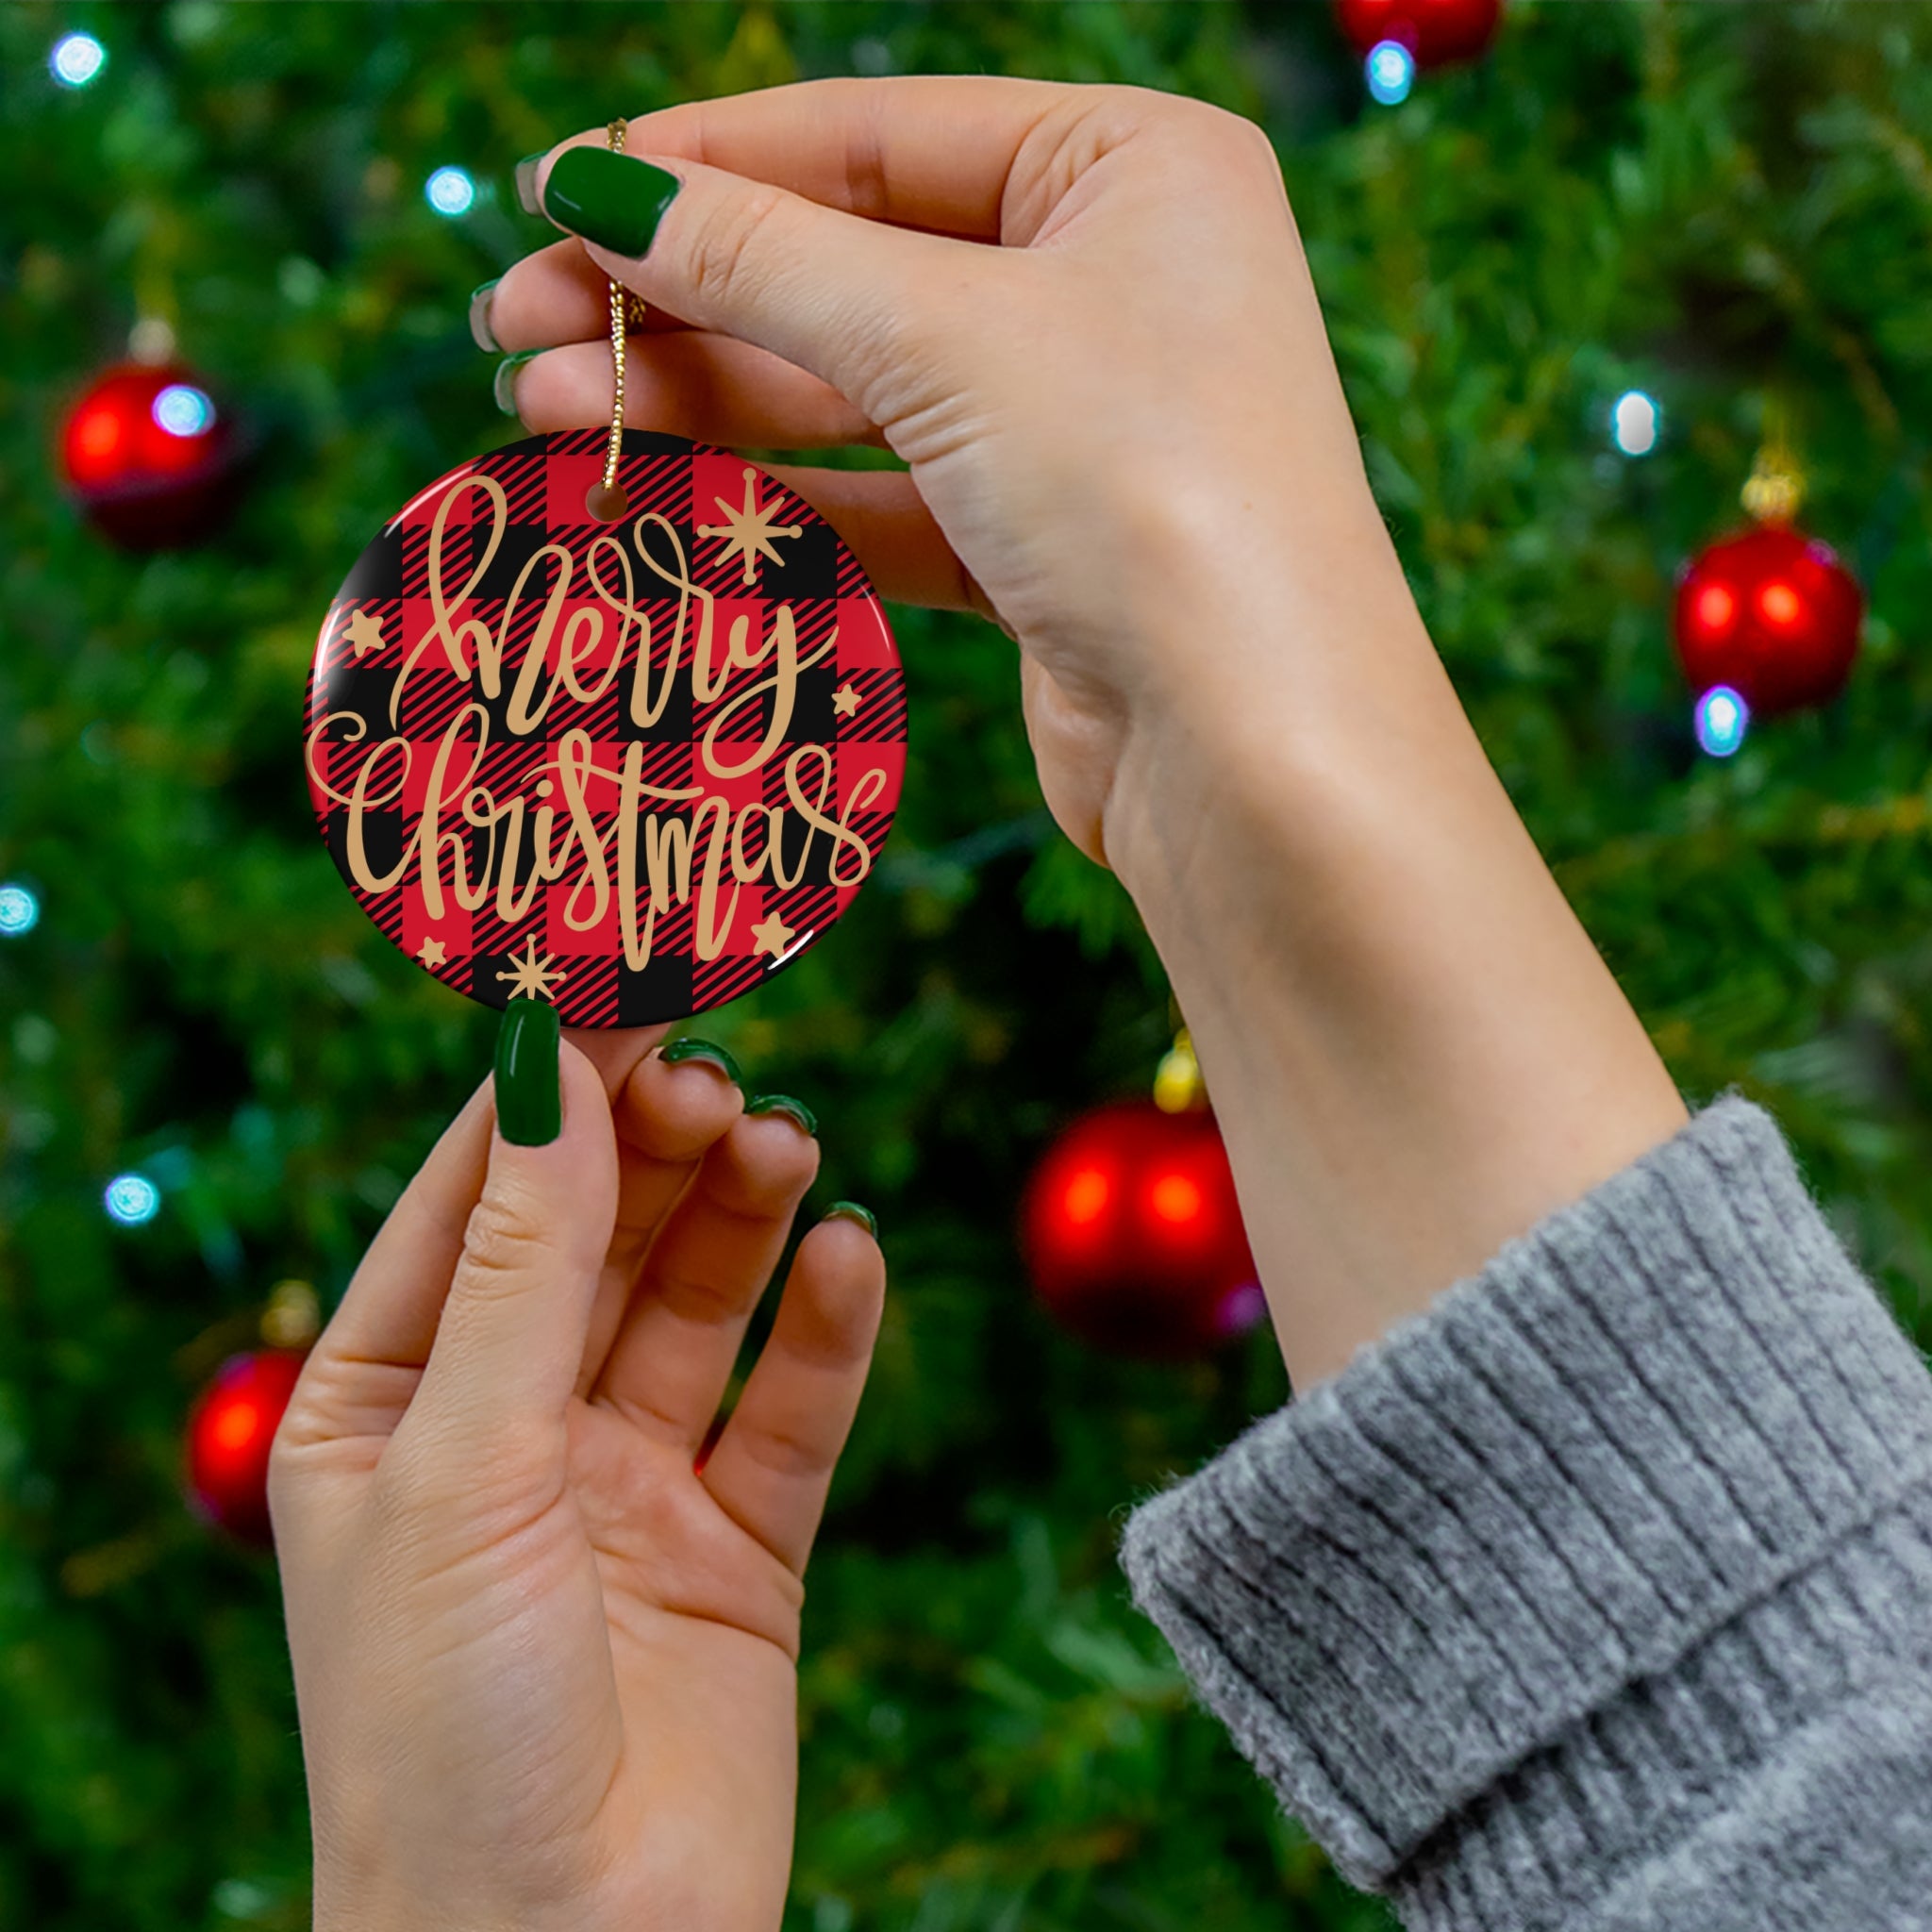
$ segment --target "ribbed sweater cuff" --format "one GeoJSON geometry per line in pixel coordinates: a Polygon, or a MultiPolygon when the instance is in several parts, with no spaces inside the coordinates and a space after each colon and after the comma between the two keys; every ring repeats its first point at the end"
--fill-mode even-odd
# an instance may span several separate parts
{"type": "Polygon", "coordinates": [[[1483,1271],[1131,1519],[1123,1556],[1137,1597],[1246,1753],[1356,1883],[1426,1896],[1415,1918],[1433,1924],[1532,1924],[1543,1919],[1564,1868],[1614,1859],[1620,1839],[1654,1840],[1661,1808],[1692,1818],[1709,1790],[1845,1689],[1875,1635],[1850,1573],[1889,1562],[1894,1587],[1923,1604],[1932,1567],[1924,1498],[1932,1459],[1932,1378],[1817,1211],[1771,1116],[1727,1096],[1651,1154],[1502,1250],[1483,1271]]]}

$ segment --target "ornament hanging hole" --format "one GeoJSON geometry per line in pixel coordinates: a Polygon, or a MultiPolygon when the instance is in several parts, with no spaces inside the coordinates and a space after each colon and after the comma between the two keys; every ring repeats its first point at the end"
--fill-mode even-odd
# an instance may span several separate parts
{"type": "Polygon", "coordinates": [[[627,512],[628,505],[626,492],[620,484],[607,484],[600,479],[587,491],[585,500],[587,511],[597,522],[613,523],[622,519],[627,512]]]}

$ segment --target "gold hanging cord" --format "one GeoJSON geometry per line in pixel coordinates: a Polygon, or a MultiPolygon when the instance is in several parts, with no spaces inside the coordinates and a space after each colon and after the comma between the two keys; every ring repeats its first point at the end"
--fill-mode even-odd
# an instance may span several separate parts
{"type": "MultiPolygon", "coordinates": [[[[646,311],[643,301],[613,279],[608,285],[609,322],[614,384],[614,405],[601,480],[587,492],[586,508],[599,521],[613,522],[625,515],[628,498],[617,480],[624,431],[627,329],[641,326],[646,311]]],[[[607,144],[613,153],[624,152],[628,124],[618,118],[607,125],[607,144]]]]}

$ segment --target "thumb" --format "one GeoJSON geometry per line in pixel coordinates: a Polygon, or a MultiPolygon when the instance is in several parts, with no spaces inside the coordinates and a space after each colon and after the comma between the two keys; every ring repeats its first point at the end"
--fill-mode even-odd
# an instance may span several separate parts
{"type": "Polygon", "coordinates": [[[507,1425],[557,1424],[578,1378],[597,1282],[612,1237],[618,1195],[617,1151],[608,1103],[597,1068],[574,1046],[560,1045],[557,1011],[543,1002],[516,998],[506,1010],[496,1060],[494,1128],[483,1191],[471,1214],[423,1378],[410,1406],[410,1422],[437,1438],[484,1441],[507,1425]]]}
{"type": "Polygon", "coordinates": [[[956,287],[970,246],[980,275],[992,250],[871,221],[681,157],[658,160],[584,143],[560,149],[539,173],[535,193],[542,214],[585,242],[592,258],[611,277],[693,326],[717,331],[773,352],[829,383],[876,421],[873,396],[882,375],[903,375],[906,347],[950,326],[950,310],[933,292],[956,287]]]}

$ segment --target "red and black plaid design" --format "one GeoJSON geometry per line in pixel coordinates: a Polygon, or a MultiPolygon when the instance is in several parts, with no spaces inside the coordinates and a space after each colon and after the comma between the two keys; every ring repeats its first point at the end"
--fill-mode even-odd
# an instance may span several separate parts
{"type": "Polygon", "coordinates": [[[626,430],[619,471],[629,509],[615,525],[591,520],[584,497],[601,475],[606,433],[588,430],[527,439],[453,471],[418,495],[362,553],[320,631],[306,715],[311,792],[324,842],[360,903],[386,936],[444,983],[492,1008],[539,984],[570,1025],[626,1026],[680,1018],[739,996],[816,943],[845,908],[884,846],[903,777],[906,727],[904,675],[878,598],[833,530],[783,484],[730,453],[668,436],[626,430]],[[773,688],[787,612],[797,653],[789,709],[773,688]],[[709,675],[701,694],[692,665],[705,608],[710,609],[709,675]],[[584,768],[574,810],[565,767],[584,768]],[[754,665],[729,662],[733,635],[754,665]],[[638,664],[648,625],[649,670],[638,664]]]}

